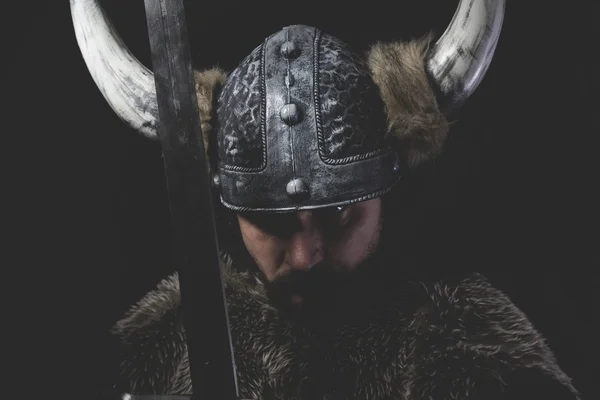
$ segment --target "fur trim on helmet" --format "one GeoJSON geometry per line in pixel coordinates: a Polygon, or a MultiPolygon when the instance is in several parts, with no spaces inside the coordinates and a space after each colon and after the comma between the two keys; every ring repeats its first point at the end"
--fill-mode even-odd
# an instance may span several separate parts
{"type": "Polygon", "coordinates": [[[216,100],[218,96],[218,91],[225,81],[227,76],[225,72],[217,67],[202,71],[194,71],[195,82],[195,87],[197,96],[200,115],[200,120],[204,145],[212,169],[215,160],[211,156],[214,152],[213,148],[215,144],[211,139],[213,136],[213,122],[216,100]]]}
{"type": "Polygon", "coordinates": [[[368,54],[368,63],[373,79],[378,86],[387,111],[390,132],[406,146],[406,152],[407,162],[410,167],[415,167],[432,159],[441,152],[449,129],[449,124],[446,118],[439,108],[434,91],[430,84],[425,68],[424,59],[433,36],[429,35],[421,39],[408,42],[378,43],[372,46],[368,54]]]}

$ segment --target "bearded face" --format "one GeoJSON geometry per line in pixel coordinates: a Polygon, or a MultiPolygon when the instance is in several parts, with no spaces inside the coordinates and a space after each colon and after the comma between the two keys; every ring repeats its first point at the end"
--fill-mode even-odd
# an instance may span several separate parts
{"type": "Polygon", "coordinates": [[[342,207],[331,207],[314,210],[291,213],[267,213],[253,212],[238,214],[239,226],[244,245],[263,276],[270,295],[275,304],[283,310],[311,314],[318,310],[328,308],[341,287],[350,283],[366,266],[379,245],[383,214],[381,197],[371,200],[342,207]]]}

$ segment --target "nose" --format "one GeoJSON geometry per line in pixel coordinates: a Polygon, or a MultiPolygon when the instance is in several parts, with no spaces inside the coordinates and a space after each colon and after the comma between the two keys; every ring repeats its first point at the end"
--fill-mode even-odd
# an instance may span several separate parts
{"type": "Polygon", "coordinates": [[[299,227],[289,239],[287,248],[285,261],[292,269],[302,271],[308,271],[314,266],[323,261],[323,251],[322,234],[315,224],[312,215],[311,211],[297,212],[298,219],[300,223],[299,227]]]}

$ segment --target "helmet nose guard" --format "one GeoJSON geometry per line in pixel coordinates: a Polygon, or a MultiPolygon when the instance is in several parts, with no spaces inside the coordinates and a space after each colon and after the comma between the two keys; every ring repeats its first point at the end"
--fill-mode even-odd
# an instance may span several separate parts
{"type": "Polygon", "coordinates": [[[376,198],[390,190],[400,179],[399,156],[386,144],[387,124],[385,110],[377,87],[371,79],[366,63],[339,40],[312,27],[297,25],[288,27],[269,37],[246,58],[229,76],[219,96],[217,110],[218,178],[222,204],[235,211],[262,211],[283,212],[344,205],[376,198]]]}

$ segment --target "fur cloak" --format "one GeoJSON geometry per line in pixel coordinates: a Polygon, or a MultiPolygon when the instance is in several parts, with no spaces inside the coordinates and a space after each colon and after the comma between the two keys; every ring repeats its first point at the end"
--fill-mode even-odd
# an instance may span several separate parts
{"type": "MultiPolygon", "coordinates": [[[[457,399],[579,399],[578,395],[569,378],[559,367],[552,352],[524,314],[500,291],[492,287],[482,275],[474,274],[454,283],[440,281],[430,282],[378,283],[377,289],[368,294],[373,301],[360,300],[351,305],[352,312],[337,315],[312,327],[285,318],[270,302],[263,284],[249,273],[235,270],[228,259],[223,265],[223,275],[237,367],[240,396],[244,399],[326,400],[341,399],[395,399],[418,400],[457,399]]],[[[126,391],[133,394],[191,394],[191,386],[181,311],[178,277],[174,274],[163,281],[136,304],[115,326],[112,332],[120,341],[120,380],[126,391]]]]}

